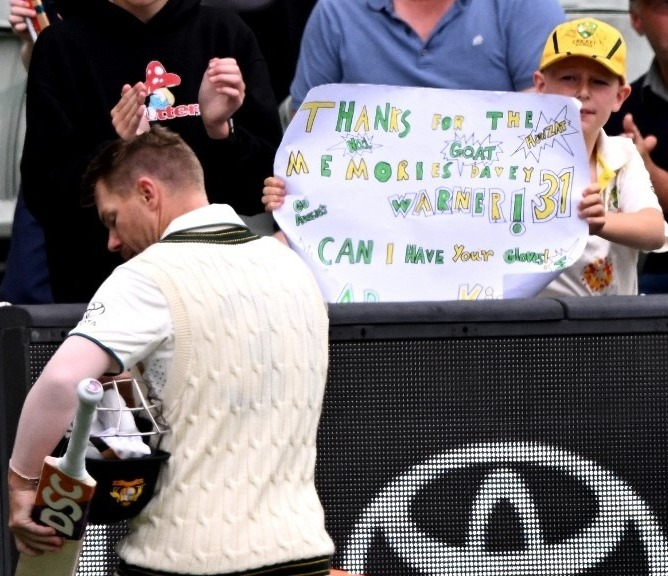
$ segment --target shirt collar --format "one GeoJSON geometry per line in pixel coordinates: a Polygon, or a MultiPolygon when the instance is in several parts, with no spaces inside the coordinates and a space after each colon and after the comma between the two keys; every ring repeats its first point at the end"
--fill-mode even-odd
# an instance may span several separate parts
{"type": "MultiPolygon", "coordinates": [[[[369,7],[371,9],[379,12],[384,10],[388,12],[394,13],[393,0],[366,0],[369,7]]],[[[457,4],[465,5],[469,4],[473,0],[454,0],[453,6],[457,4]]]]}
{"type": "Polygon", "coordinates": [[[643,89],[648,89],[658,96],[667,101],[668,101],[668,88],[665,86],[656,58],[652,62],[652,63],[645,77],[642,85],[643,89]]]}
{"type": "Polygon", "coordinates": [[[599,164],[612,171],[616,172],[627,163],[636,150],[635,146],[630,138],[619,136],[614,138],[614,145],[610,137],[601,129],[596,145],[597,160],[599,160],[599,164]]]}
{"type": "Polygon", "coordinates": [[[208,227],[225,228],[231,226],[244,225],[243,221],[229,205],[223,204],[212,204],[188,212],[176,218],[170,223],[162,234],[162,238],[174,232],[190,229],[208,227]]]}
{"type": "Polygon", "coordinates": [[[393,10],[393,4],[392,0],[367,0],[367,3],[370,9],[380,12],[380,11],[385,10],[389,12],[393,10]]]}

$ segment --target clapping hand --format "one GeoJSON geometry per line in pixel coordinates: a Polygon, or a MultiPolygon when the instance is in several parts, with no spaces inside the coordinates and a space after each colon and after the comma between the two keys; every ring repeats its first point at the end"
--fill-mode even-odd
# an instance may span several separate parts
{"type": "Polygon", "coordinates": [[[242,105],[245,97],[245,85],[241,71],[235,59],[231,58],[212,58],[201,82],[199,93],[199,106],[204,125],[209,136],[215,139],[224,139],[230,135],[230,125],[229,121],[232,116],[242,105]]]}

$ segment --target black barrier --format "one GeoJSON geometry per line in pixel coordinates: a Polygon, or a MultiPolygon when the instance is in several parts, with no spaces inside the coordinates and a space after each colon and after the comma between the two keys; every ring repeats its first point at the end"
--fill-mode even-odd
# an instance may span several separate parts
{"type": "MultiPolygon", "coordinates": [[[[403,304],[353,304],[330,306],[330,367],[318,443],[317,484],[326,512],[327,527],[336,543],[335,566],[371,575],[610,575],[668,575],[668,523],[666,502],[668,403],[668,296],[524,300],[403,304]]],[[[32,380],[55,347],[59,336],[79,318],[82,308],[56,326],[44,327],[42,307],[26,307],[30,326],[11,330],[0,309],[2,344],[27,331],[32,380]]],[[[126,528],[117,525],[87,536],[80,574],[108,574],[114,557],[107,551],[126,528]]],[[[2,388],[24,391],[30,383],[10,388],[11,376],[2,353],[2,388]]],[[[3,428],[13,434],[5,409],[3,428]]]]}
{"type": "MultiPolygon", "coordinates": [[[[6,473],[19,415],[25,395],[38,376],[48,360],[65,338],[68,332],[80,319],[87,306],[81,304],[47,305],[0,307],[0,447],[2,474],[0,508],[3,512],[0,530],[2,537],[2,576],[13,576],[18,555],[7,527],[6,509],[7,503],[6,473]]],[[[114,544],[128,531],[124,522],[109,526],[95,525],[87,529],[78,571],[81,576],[111,576],[118,560],[114,552],[114,544]]]]}
{"type": "Polygon", "coordinates": [[[331,313],[330,373],[319,437],[318,482],[330,532],[337,543],[336,565],[365,574],[400,575],[457,574],[462,575],[668,574],[668,544],[666,540],[666,454],[668,391],[668,299],[580,299],[549,303],[525,301],[337,308],[331,313]]]}
{"type": "Polygon", "coordinates": [[[10,456],[21,407],[29,383],[28,352],[29,339],[28,332],[30,317],[26,311],[15,307],[3,307],[0,311],[0,472],[0,523],[0,532],[2,536],[0,543],[0,567],[4,576],[12,576],[16,554],[12,541],[7,529],[8,518],[6,481],[10,456]]]}

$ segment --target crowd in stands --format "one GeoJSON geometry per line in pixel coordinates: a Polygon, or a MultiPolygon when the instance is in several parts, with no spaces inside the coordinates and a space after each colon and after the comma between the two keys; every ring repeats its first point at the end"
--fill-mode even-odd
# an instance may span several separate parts
{"type": "MultiPolygon", "coordinates": [[[[20,552],[29,556],[60,549],[64,540],[51,528],[30,518],[41,464],[64,435],[76,409],[75,386],[80,379],[132,371],[146,380],[162,402],[170,431],[163,442],[171,455],[156,495],[117,547],[121,561],[115,576],[202,574],[328,575],[333,548],[314,483],[315,445],[328,365],[328,312],[312,273],[297,254],[273,238],[263,219],[285,201],[285,183],[273,174],[273,160],[282,136],[278,102],[288,97],[294,114],[312,87],[335,83],[370,83],[466,90],[531,91],[575,97],[581,104],[580,114],[591,183],[583,191],[577,213],[589,226],[585,253],[540,295],[638,294],[639,256],[666,246],[666,102],[668,93],[668,1],[630,0],[634,30],[647,36],[657,56],[648,72],[630,86],[626,79],[626,44],[618,30],[596,19],[568,20],[558,0],[287,0],[271,4],[269,23],[256,13],[211,0],[61,0],[51,8],[60,14],[33,39],[27,21],[38,16],[29,0],[10,0],[12,29],[24,40],[22,55],[28,68],[25,142],[21,164],[22,185],[11,249],[37,258],[17,258],[5,278],[2,298],[15,302],[92,302],[88,311],[54,355],[28,394],[18,427],[9,473],[10,525],[20,552]],[[273,45],[261,31],[267,25],[272,42],[282,17],[286,36],[280,46],[288,56],[277,71],[273,45]]],[[[639,286],[668,292],[668,270],[650,255],[639,286]]]]}
{"type": "MultiPolygon", "coordinates": [[[[27,0],[10,0],[12,29],[23,40],[22,59],[32,72],[28,80],[27,127],[22,162],[22,188],[19,192],[6,273],[0,291],[0,298],[14,303],[83,302],[121,260],[104,248],[104,232],[92,209],[81,208],[77,182],[98,145],[118,135],[125,137],[139,128],[127,120],[146,116],[147,107],[153,115],[152,122],[167,124],[185,137],[203,163],[211,200],[224,198],[262,234],[272,229],[261,215],[263,202],[268,213],[280,204],[273,195],[282,193],[280,180],[271,177],[273,155],[281,136],[278,102],[289,108],[283,127],[313,86],[332,83],[372,83],[476,90],[533,91],[543,40],[566,16],[558,1],[500,0],[484,3],[467,0],[368,0],[348,3],[337,0],[269,0],[232,2],[235,14],[228,13],[217,0],[169,2],[155,14],[135,14],[134,0],[80,2],[76,0],[53,0],[45,3],[51,14],[59,12],[58,23],[41,38],[36,50],[26,22],[35,13],[27,0]],[[241,107],[234,115],[233,138],[212,138],[198,117],[167,118],[171,106],[197,103],[202,72],[210,59],[223,52],[236,60],[244,87],[241,107]],[[164,67],[163,79],[178,81],[179,102],[166,84],[154,90],[148,83],[151,63],[164,67]],[[188,34],[201,34],[203,38],[218,26],[225,30],[213,40],[190,43],[188,34]],[[230,44],[233,30],[243,30],[243,39],[230,44]],[[182,32],[165,40],[171,25],[182,32]],[[179,56],[189,54],[187,75],[179,56]],[[208,15],[193,20],[192,10],[208,15]],[[282,31],[281,42],[273,41],[277,30],[282,31]]],[[[608,136],[624,134],[633,140],[642,158],[662,208],[668,207],[664,136],[667,65],[661,38],[666,26],[665,3],[654,0],[630,0],[630,18],[636,33],[647,36],[656,56],[649,71],[633,83],[631,94],[605,125],[608,136]]],[[[668,292],[668,255],[635,245],[624,268],[637,259],[641,285],[631,280],[605,293],[668,292]]],[[[570,293],[597,293],[585,290],[566,290],[570,293]]]]}

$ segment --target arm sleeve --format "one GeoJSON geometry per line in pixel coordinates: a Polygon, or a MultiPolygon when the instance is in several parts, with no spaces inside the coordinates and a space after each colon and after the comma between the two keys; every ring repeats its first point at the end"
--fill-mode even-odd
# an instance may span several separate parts
{"type": "Polygon", "coordinates": [[[119,373],[131,368],[138,362],[144,360],[155,352],[164,343],[173,339],[172,323],[166,298],[156,284],[142,273],[132,267],[131,262],[118,268],[100,287],[93,297],[83,318],[69,334],[81,336],[93,342],[106,351],[117,363],[119,373]]]}

